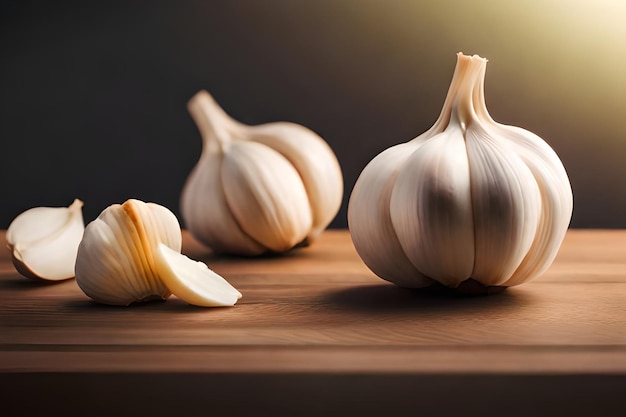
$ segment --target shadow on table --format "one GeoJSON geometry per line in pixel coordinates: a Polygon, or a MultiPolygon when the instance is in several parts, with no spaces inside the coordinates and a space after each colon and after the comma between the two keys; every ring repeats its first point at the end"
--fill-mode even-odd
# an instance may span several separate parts
{"type": "Polygon", "coordinates": [[[9,272],[5,273],[0,273],[0,290],[14,290],[23,291],[38,290],[44,288],[60,287],[74,280],[62,280],[56,281],[40,279],[28,278],[18,274],[17,272],[9,272]]]}
{"type": "Polygon", "coordinates": [[[530,299],[527,295],[513,289],[508,289],[495,293],[479,295],[470,295],[457,292],[437,286],[423,289],[410,289],[402,288],[392,284],[373,285],[354,287],[326,293],[325,302],[339,308],[345,308],[356,311],[370,312],[375,311],[383,312],[404,311],[462,311],[518,307],[529,303],[530,299]]]}
{"type": "Polygon", "coordinates": [[[133,303],[129,306],[110,305],[99,303],[90,299],[85,296],[85,299],[78,300],[76,299],[66,301],[63,306],[70,311],[76,312],[97,311],[106,311],[110,314],[138,314],[142,313],[167,315],[173,312],[206,314],[212,312],[224,311],[233,307],[213,307],[209,308],[192,305],[172,296],[166,300],[153,300],[145,302],[139,302],[133,303]]]}

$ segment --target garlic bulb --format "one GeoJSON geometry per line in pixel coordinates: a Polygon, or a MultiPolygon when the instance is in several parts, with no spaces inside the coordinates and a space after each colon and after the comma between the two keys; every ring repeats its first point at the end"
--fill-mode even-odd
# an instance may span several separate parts
{"type": "Polygon", "coordinates": [[[182,238],[180,226],[176,217],[171,211],[160,205],[131,199],[122,204],[114,204],[108,207],[93,221],[87,225],[83,238],[79,245],[75,268],[77,283],[84,293],[97,302],[114,305],[128,305],[135,302],[166,299],[172,294],[192,304],[209,306],[222,305],[233,305],[242,295],[207,267],[199,268],[198,263],[181,254],[182,238]]]}
{"type": "Polygon", "coordinates": [[[475,55],[470,57],[459,53],[453,78],[439,118],[429,130],[408,142],[391,147],[374,158],[361,173],[350,196],[348,208],[348,225],[355,248],[366,265],[381,278],[405,287],[425,287],[437,282],[449,287],[462,289],[479,283],[483,286],[514,286],[535,278],[548,268],[556,256],[571,219],[573,200],[569,179],[559,158],[549,145],[536,135],[524,129],[496,123],[487,112],[484,97],[484,81],[487,60],[475,55]]]}
{"type": "Polygon", "coordinates": [[[339,164],[332,150],[324,140],[309,129],[293,123],[279,122],[250,126],[239,123],[227,115],[206,91],[200,91],[188,102],[188,109],[200,132],[203,140],[202,155],[187,180],[181,195],[181,209],[183,220],[193,236],[217,252],[244,255],[257,255],[267,252],[284,252],[299,244],[309,243],[324,230],[336,215],[342,200],[343,180],[339,164]]]}
{"type": "Polygon", "coordinates": [[[10,224],[7,230],[6,237],[8,247],[11,252],[13,262],[18,272],[27,277],[55,281],[74,278],[74,264],[76,259],[78,246],[82,238],[85,227],[82,212],[83,202],[77,198],[69,207],[37,207],[29,209],[17,216],[10,224]]]}

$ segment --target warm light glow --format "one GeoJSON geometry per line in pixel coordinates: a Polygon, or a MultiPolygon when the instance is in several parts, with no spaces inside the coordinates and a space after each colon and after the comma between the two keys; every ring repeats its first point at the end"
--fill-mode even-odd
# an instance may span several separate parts
{"type": "Polygon", "coordinates": [[[419,28],[420,33],[433,33],[437,50],[477,53],[489,59],[487,95],[512,94],[524,101],[533,102],[549,108],[558,108],[562,114],[568,114],[570,119],[583,118],[588,126],[598,125],[623,138],[624,122],[616,123],[616,119],[623,120],[626,106],[626,0],[563,0],[529,1],[512,7],[511,3],[492,0],[480,0],[472,2],[441,1],[430,7],[415,4],[415,12],[429,17],[421,22],[430,22],[430,28],[419,28]]]}

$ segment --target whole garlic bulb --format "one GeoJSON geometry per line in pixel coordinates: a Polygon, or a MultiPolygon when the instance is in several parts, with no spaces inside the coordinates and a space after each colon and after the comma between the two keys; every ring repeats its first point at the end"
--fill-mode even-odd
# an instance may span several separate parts
{"type": "Polygon", "coordinates": [[[86,227],[83,238],[79,245],[75,268],[77,283],[86,295],[100,303],[125,306],[137,302],[167,299],[172,293],[182,300],[194,305],[211,307],[216,306],[233,306],[242,295],[223,278],[208,268],[206,264],[191,259],[181,253],[182,235],[178,220],[170,210],[163,206],[131,199],[121,204],[114,204],[104,209],[100,215],[86,227]]]}
{"type": "Polygon", "coordinates": [[[338,212],[343,196],[343,180],[339,164],[332,150],[322,138],[304,126],[286,122],[277,122],[251,126],[237,122],[226,114],[206,91],[200,91],[188,102],[188,109],[200,132],[203,140],[202,155],[187,180],[181,195],[181,213],[186,226],[193,236],[217,252],[252,256],[268,252],[284,252],[300,244],[309,243],[325,229],[338,212]]]}
{"type": "Polygon", "coordinates": [[[348,225],[355,248],[366,265],[378,276],[401,286],[415,288],[429,286],[436,282],[452,288],[473,286],[477,282],[485,286],[514,286],[535,278],[548,268],[556,256],[569,225],[573,206],[573,198],[569,180],[561,161],[551,147],[535,134],[523,129],[496,123],[487,112],[484,97],[484,81],[487,60],[475,55],[470,57],[459,53],[453,78],[439,118],[429,130],[408,142],[391,147],[374,158],[361,173],[351,194],[348,207],[348,225]]]}
{"type": "Polygon", "coordinates": [[[37,207],[31,208],[18,215],[10,224],[7,230],[6,237],[7,245],[12,255],[12,259],[17,271],[26,277],[54,281],[69,279],[74,277],[74,268],[78,247],[85,229],[82,211],[83,202],[76,198],[69,207],[37,207]]]}

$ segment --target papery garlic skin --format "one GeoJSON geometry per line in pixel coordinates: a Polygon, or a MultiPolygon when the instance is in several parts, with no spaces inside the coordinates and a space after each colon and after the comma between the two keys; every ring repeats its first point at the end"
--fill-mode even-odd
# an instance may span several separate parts
{"type": "Polygon", "coordinates": [[[484,80],[487,60],[475,55],[471,57],[459,53],[455,72],[441,114],[433,127],[409,142],[389,148],[373,159],[361,173],[351,194],[348,206],[348,224],[354,246],[366,265],[380,277],[404,287],[426,287],[437,282],[454,289],[472,280],[486,287],[517,285],[537,277],[548,268],[556,256],[570,222],[573,206],[573,198],[569,179],[561,161],[551,147],[539,137],[526,130],[497,123],[488,114],[484,99],[484,80]]]}
{"type": "Polygon", "coordinates": [[[97,302],[113,305],[127,305],[137,302],[168,298],[172,294],[159,277],[154,258],[154,250],[160,242],[180,253],[182,245],[182,236],[180,226],[174,214],[163,206],[134,199],[130,199],[122,204],[114,204],[104,209],[98,217],[86,226],[83,238],[79,245],[75,268],[77,283],[83,292],[97,302]]]}
{"type": "Polygon", "coordinates": [[[74,278],[74,266],[77,254],[78,246],[82,238],[85,227],[82,212],[83,202],[77,198],[69,207],[37,207],[29,209],[17,216],[10,224],[7,230],[6,237],[7,245],[12,255],[12,261],[18,272],[29,278],[57,281],[74,278]]]}
{"type": "Polygon", "coordinates": [[[200,91],[188,102],[188,109],[203,138],[203,147],[201,156],[186,182],[181,195],[181,211],[185,225],[194,237],[217,252],[253,256],[268,252],[284,252],[304,242],[310,243],[328,226],[339,210],[343,193],[343,180],[339,164],[332,150],[324,140],[308,128],[294,123],[280,122],[251,126],[239,123],[226,114],[206,91],[200,91]]]}

